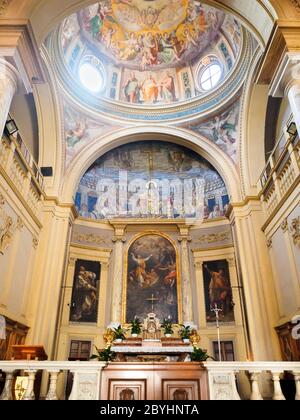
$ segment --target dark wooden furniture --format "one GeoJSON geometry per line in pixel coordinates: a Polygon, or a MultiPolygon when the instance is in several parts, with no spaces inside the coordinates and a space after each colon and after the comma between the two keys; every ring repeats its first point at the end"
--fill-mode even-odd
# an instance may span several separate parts
{"type": "Polygon", "coordinates": [[[292,332],[296,325],[290,322],[276,328],[276,330],[279,340],[281,351],[283,361],[300,361],[300,339],[296,340],[293,337],[292,332]]]}
{"type": "Polygon", "coordinates": [[[173,363],[121,363],[111,362],[103,371],[101,394],[101,400],[119,400],[124,399],[124,395],[130,395],[133,400],[177,400],[181,398],[185,400],[209,400],[207,370],[199,363],[188,362],[182,363],[177,362],[173,363]]]}
{"type": "Polygon", "coordinates": [[[24,325],[5,317],[6,323],[6,340],[0,340],[0,360],[11,360],[12,354],[12,349],[14,345],[24,345],[29,328],[24,325]]]}

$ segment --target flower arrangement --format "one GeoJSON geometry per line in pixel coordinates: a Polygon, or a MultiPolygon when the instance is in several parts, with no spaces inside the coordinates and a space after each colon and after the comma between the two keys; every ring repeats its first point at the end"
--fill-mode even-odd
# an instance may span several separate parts
{"type": "Polygon", "coordinates": [[[173,331],[171,318],[170,316],[167,318],[165,318],[162,324],[163,325],[161,325],[164,330],[164,334],[167,335],[172,335],[173,333],[173,331]]]}
{"type": "Polygon", "coordinates": [[[135,316],[133,320],[132,320],[130,324],[131,326],[131,334],[133,335],[137,335],[141,334],[142,330],[142,324],[139,319],[139,318],[135,316]]]}
{"type": "Polygon", "coordinates": [[[113,361],[116,355],[115,353],[111,351],[111,347],[106,347],[105,349],[101,350],[96,347],[95,346],[96,352],[96,354],[93,354],[90,358],[90,360],[107,361],[113,361]]]}
{"type": "Polygon", "coordinates": [[[207,351],[197,347],[194,347],[194,349],[192,353],[191,354],[191,361],[196,362],[204,362],[210,359],[214,360],[212,357],[207,354],[207,351]]]}
{"type": "Polygon", "coordinates": [[[122,326],[120,325],[116,326],[118,327],[113,328],[114,340],[125,340],[126,329],[122,328],[122,326]]]}
{"type": "Polygon", "coordinates": [[[181,324],[180,326],[181,328],[179,332],[180,335],[183,340],[189,340],[190,336],[191,336],[192,330],[190,324],[181,324]]]}

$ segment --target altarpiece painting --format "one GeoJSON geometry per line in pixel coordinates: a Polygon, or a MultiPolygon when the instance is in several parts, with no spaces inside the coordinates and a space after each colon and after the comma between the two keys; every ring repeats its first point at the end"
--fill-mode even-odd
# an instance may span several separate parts
{"type": "Polygon", "coordinates": [[[127,258],[127,266],[125,294],[126,309],[125,314],[126,322],[129,323],[136,316],[142,320],[151,312],[154,312],[161,321],[165,318],[171,317],[172,323],[177,324],[180,320],[180,315],[179,304],[180,300],[178,296],[179,292],[178,282],[179,278],[177,254],[174,246],[166,237],[155,234],[146,234],[135,240],[129,248],[127,258]]]}

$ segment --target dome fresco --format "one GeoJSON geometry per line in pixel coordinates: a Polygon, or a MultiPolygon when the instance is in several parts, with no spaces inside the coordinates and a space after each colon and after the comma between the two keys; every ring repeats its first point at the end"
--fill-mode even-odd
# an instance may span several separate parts
{"type": "Polygon", "coordinates": [[[60,29],[60,47],[68,67],[74,76],[82,82],[82,86],[92,93],[101,97],[121,102],[145,105],[173,104],[191,99],[197,96],[206,95],[208,91],[219,85],[234,67],[242,46],[242,28],[235,19],[221,10],[195,0],[103,0],[73,14],[62,23],[60,29]],[[98,86],[90,82],[88,73],[84,76],[81,70],[84,65],[88,72],[88,65],[98,72],[98,86]]]}

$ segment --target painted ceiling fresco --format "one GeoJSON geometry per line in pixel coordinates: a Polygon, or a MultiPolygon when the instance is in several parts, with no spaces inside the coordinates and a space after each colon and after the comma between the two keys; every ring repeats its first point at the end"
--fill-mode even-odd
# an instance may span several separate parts
{"type": "Polygon", "coordinates": [[[63,22],[60,29],[60,43],[66,61],[73,74],[77,76],[82,63],[91,62],[103,72],[104,87],[100,94],[109,99],[131,103],[151,105],[162,103],[174,103],[185,100],[204,94],[199,86],[199,72],[212,63],[219,63],[222,73],[221,81],[232,69],[241,49],[242,41],[241,26],[233,17],[216,8],[195,0],[103,0],[72,15],[63,22]]]}
{"type": "Polygon", "coordinates": [[[189,149],[170,143],[154,141],[132,143],[122,146],[107,153],[96,161],[89,169],[81,179],[76,196],[75,203],[79,215],[85,218],[102,219],[118,217],[133,218],[185,218],[212,219],[224,216],[229,199],[225,184],[217,171],[205,159],[189,149]]]}

